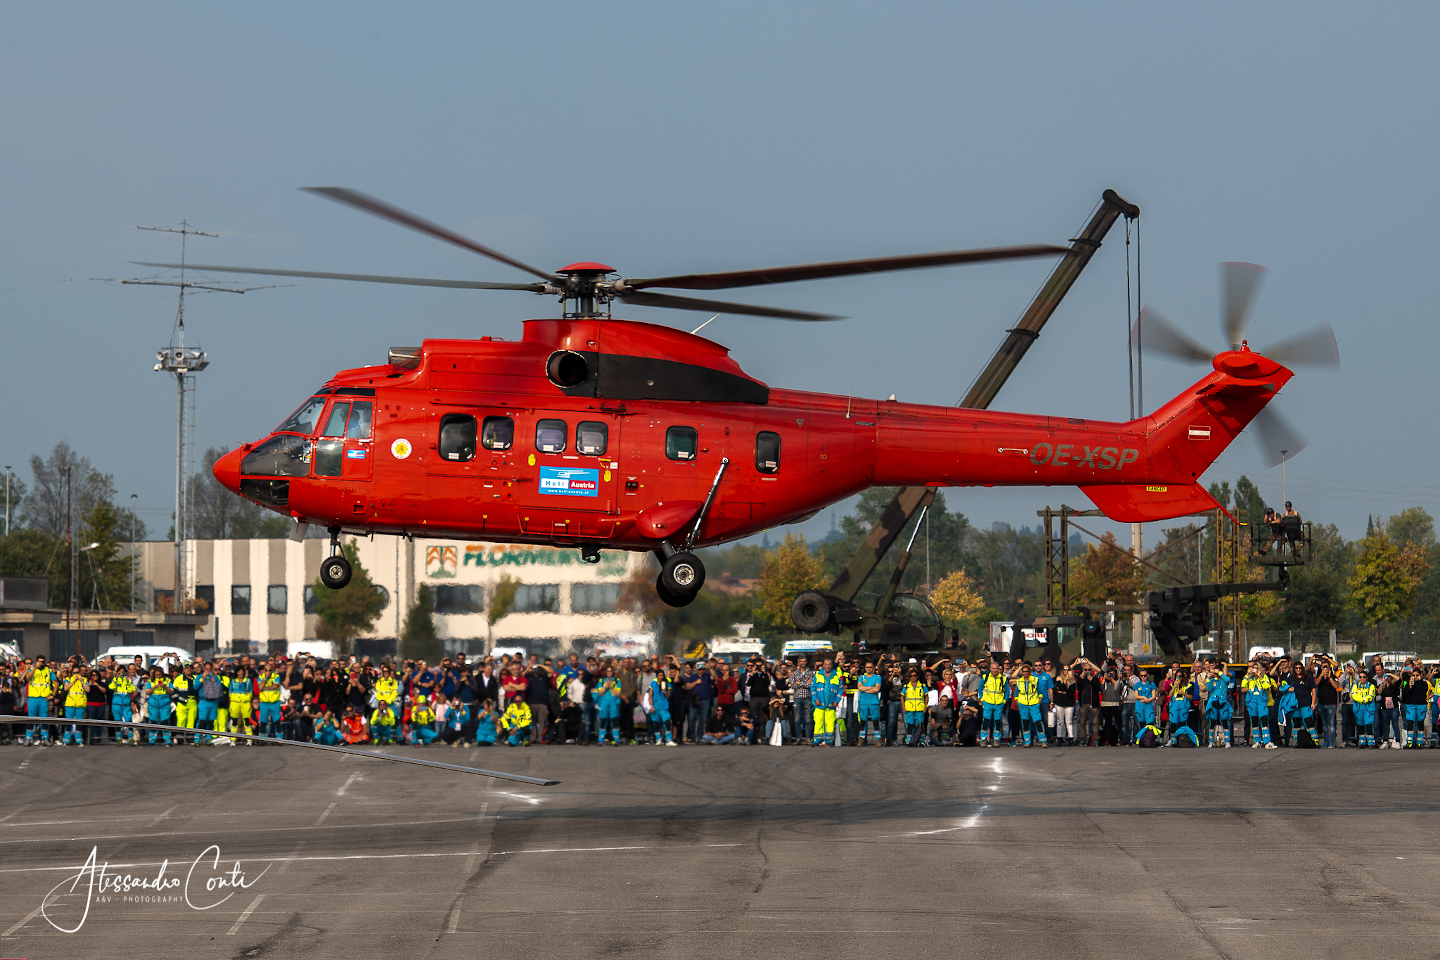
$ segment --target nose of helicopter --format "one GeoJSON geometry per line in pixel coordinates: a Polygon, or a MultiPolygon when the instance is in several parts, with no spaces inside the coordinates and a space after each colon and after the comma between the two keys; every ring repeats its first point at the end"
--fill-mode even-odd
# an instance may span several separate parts
{"type": "Polygon", "coordinates": [[[240,467],[243,451],[238,449],[227,453],[216,461],[212,471],[215,478],[222,486],[235,493],[240,493],[240,467]]]}

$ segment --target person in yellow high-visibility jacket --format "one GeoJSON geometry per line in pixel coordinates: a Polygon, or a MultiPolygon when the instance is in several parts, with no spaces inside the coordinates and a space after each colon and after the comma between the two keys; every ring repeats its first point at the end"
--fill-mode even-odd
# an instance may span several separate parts
{"type": "MultiPolygon", "coordinates": [[[[48,665],[46,657],[37,655],[33,666],[22,672],[19,678],[20,682],[26,684],[28,700],[27,707],[27,715],[34,717],[49,717],[49,700],[53,693],[56,680],[54,672],[48,665]]],[[[36,740],[36,727],[40,727],[39,736],[41,743],[48,743],[50,739],[49,725],[32,725],[27,732],[25,743],[32,746],[36,740]]]]}
{"type": "MultiPolygon", "coordinates": [[[[66,719],[84,719],[89,681],[87,676],[88,668],[82,664],[62,680],[61,687],[65,695],[64,708],[66,719]]],[[[60,742],[62,746],[68,745],[73,736],[75,745],[84,747],[85,743],[78,725],[71,725],[64,733],[60,742]]]]}
{"type": "MultiPolygon", "coordinates": [[[[110,713],[112,721],[129,722],[133,719],[134,709],[134,696],[137,692],[136,669],[132,663],[125,668],[117,669],[116,675],[110,680],[108,686],[111,697],[110,713]]],[[[120,727],[113,733],[117,741],[123,744],[127,739],[133,744],[138,744],[139,737],[138,732],[132,728],[120,727]]]]}
{"type": "Polygon", "coordinates": [[[908,681],[902,691],[902,707],[904,715],[907,742],[905,746],[914,747],[919,745],[921,735],[924,731],[928,697],[928,692],[921,681],[918,669],[910,668],[908,676],[908,681]]]}
{"type": "MultiPolygon", "coordinates": [[[[229,723],[231,731],[246,734],[253,734],[253,728],[251,724],[252,702],[254,695],[254,682],[248,675],[244,667],[237,668],[235,675],[227,678],[229,723]]],[[[231,739],[231,746],[236,745],[237,741],[231,739]]],[[[252,745],[254,741],[246,741],[247,745],[252,745]]]]}
{"type": "Polygon", "coordinates": [[[993,655],[989,663],[989,672],[982,677],[981,698],[982,714],[980,740],[980,747],[999,746],[1003,735],[1004,712],[1008,703],[1010,680],[1002,671],[1001,662],[993,655]]]}
{"type": "Polygon", "coordinates": [[[508,707],[501,719],[500,725],[502,730],[511,732],[507,742],[509,746],[513,747],[523,743],[528,744],[529,730],[532,720],[532,715],[528,704],[520,699],[515,699],[508,707]]]}
{"type": "Polygon", "coordinates": [[[282,677],[278,671],[268,670],[260,674],[256,686],[258,691],[259,711],[258,719],[261,735],[278,739],[281,717],[281,695],[282,677]]]}
{"type": "Polygon", "coordinates": [[[817,746],[824,742],[828,745],[834,746],[836,735],[836,710],[843,696],[844,679],[832,658],[826,656],[822,668],[815,672],[811,685],[813,728],[812,746],[817,746]]]}
{"type": "MultiPolygon", "coordinates": [[[[145,682],[144,693],[148,721],[153,724],[169,724],[172,707],[170,685],[167,677],[158,666],[152,666],[150,678],[145,682]]],[[[172,733],[166,731],[162,733],[151,730],[146,741],[153,745],[159,743],[162,738],[166,745],[173,745],[172,733]]]]}
{"type": "Polygon", "coordinates": [[[1039,688],[1039,681],[1033,674],[1033,666],[1027,661],[1022,661],[1017,674],[1012,681],[1012,689],[1019,711],[1024,747],[1031,747],[1033,739],[1037,739],[1042,748],[1048,747],[1040,706],[1042,697],[1039,688]]]}
{"type": "MultiPolygon", "coordinates": [[[[175,713],[176,726],[192,729],[196,727],[198,712],[198,678],[194,675],[192,663],[187,662],[182,667],[181,671],[170,678],[170,685],[175,713]]],[[[199,745],[199,737],[191,736],[192,744],[199,745]]]]}

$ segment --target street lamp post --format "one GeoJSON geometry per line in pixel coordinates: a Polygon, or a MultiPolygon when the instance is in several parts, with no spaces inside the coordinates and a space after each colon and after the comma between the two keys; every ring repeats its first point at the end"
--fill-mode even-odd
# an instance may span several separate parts
{"type": "Polygon", "coordinates": [[[135,613],[136,598],[135,596],[138,579],[135,570],[138,546],[136,542],[137,516],[137,495],[131,493],[130,498],[132,502],[132,530],[131,553],[131,564],[132,582],[130,586],[131,599],[130,606],[130,613],[135,613]]]}
{"type": "Polygon", "coordinates": [[[8,538],[10,534],[10,516],[11,510],[10,503],[11,483],[10,478],[12,469],[11,465],[5,465],[6,477],[5,519],[5,534],[8,538]]]}

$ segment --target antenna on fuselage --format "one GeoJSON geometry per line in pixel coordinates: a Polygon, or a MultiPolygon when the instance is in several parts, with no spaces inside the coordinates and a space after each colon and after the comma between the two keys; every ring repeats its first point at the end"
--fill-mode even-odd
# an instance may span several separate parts
{"type": "Polygon", "coordinates": [[[691,331],[692,335],[696,334],[713,320],[718,318],[719,314],[716,314],[691,331]]]}

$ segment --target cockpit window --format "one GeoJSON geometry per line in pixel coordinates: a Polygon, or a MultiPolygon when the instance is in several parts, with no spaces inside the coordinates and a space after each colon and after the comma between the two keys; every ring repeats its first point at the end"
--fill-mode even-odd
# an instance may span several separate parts
{"type": "Polygon", "coordinates": [[[317,396],[308,400],[278,428],[277,432],[301,433],[308,436],[314,432],[316,422],[322,411],[326,400],[324,396],[317,396]]]}
{"type": "Polygon", "coordinates": [[[273,437],[256,447],[243,458],[241,464],[241,474],[248,476],[283,476],[304,477],[309,471],[308,466],[311,458],[310,441],[291,435],[282,435],[273,437]]]}
{"type": "Polygon", "coordinates": [[[373,402],[369,401],[355,401],[352,406],[347,429],[345,436],[350,439],[369,439],[371,435],[372,413],[373,402]]]}
{"type": "Polygon", "coordinates": [[[336,402],[332,406],[324,427],[319,436],[324,437],[344,437],[346,424],[349,414],[350,406],[349,402],[336,402]]]}

